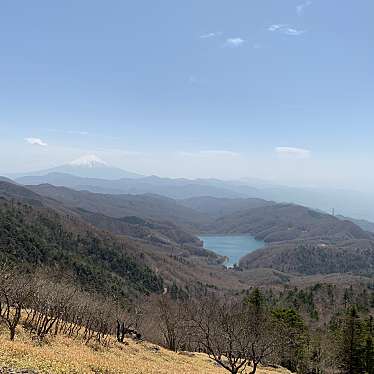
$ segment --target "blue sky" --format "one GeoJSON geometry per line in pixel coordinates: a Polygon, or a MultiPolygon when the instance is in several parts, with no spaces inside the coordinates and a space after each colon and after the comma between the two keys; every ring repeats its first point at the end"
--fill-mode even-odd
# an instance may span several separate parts
{"type": "Polygon", "coordinates": [[[173,176],[234,178],[259,177],[290,184],[326,185],[346,187],[374,186],[374,177],[368,175],[374,156],[374,22],[374,2],[370,0],[351,1],[321,0],[304,1],[282,0],[220,0],[98,1],[94,0],[28,1],[1,1],[0,24],[0,172],[33,170],[58,165],[87,153],[94,153],[115,165],[142,173],[173,176]]]}

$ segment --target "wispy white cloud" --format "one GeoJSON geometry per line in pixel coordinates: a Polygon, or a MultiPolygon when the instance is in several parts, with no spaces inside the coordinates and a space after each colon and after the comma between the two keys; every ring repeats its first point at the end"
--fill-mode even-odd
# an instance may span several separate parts
{"type": "Polygon", "coordinates": [[[230,38],[226,39],[225,45],[231,47],[240,47],[245,41],[245,40],[239,37],[234,37],[236,38],[230,38]]]}
{"type": "Polygon", "coordinates": [[[200,35],[200,38],[203,39],[207,39],[216,37],[222,35],[222,32],[211,32],[209,33],[208,33],[200,35]]]}
{"type": "Polygon", "coordinates": [[[307,31],[303,30],[299,30],[290,26],[286,24],[274,24],[268,27],[268,31],[273,32],[277,32],[281,33],[285,35],[292,36],[298,36],[303,34],[307,31]]]}
{"type": "Polygon", "coordinates": [[[28,144],[41,146],[43,147],[47,146],[47,143],[43,141],[39,138],[29,137],[30,138],[25,138],[25,140],[28,144]]]}
{"type": "Polygon", "coordinates": [[[280,30],[288,26],[284,24],[274,24],[268,27],[268,31],[271,31],[272,32],[280,30]]]}
{"type": "Polygon", "coordinates": [[[283,33],[290,36],[297,36],[301,35],[305,33],[305,30],[299,30],[292,28],[289,28],[285,29],[283,33]]]}
{"type": "Polygon", "coordinates": [[[302,159],[309,158],[311,155],[311,151],[307,149],[292,147],[277,147],[276,146],[275,151],[279,156],[286,157],[302,159]]]}
{"type": "Polygon", "coordinates": [[[305,9],[312,5],[312,1],[309,0],[301,4],[297,5],[296,10],[297,14],[300,16],[304,13],[305,9]]]}

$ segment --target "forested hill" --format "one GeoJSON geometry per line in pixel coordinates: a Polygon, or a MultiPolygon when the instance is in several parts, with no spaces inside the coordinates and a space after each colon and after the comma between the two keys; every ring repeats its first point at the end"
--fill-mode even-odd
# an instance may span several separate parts
{"type": "Polygon", "coordinates": [[[274,202],[256,198],[219,198],[208,196],[203,196],[201,197],[197,197],[181,200],[178,202],[182,205],[204,214],[208,215],[213,218],[217,218],[236,213],[242,211],[247,211],[254,208],[276,205],[276,203],[274,202]]]}
{"type": "MultiPolygon", "coordinates": [[[[219,256],[204,250],[194,232],[209,232],[217,234],[237,233],[253,235],[267,242],[267,246],[246,256],[240,263],[242,269],[271,268],[287,273],[312,274],[345,273],[351,272],[362,275],[373,274],[374,234],[362,229],[354,223],[305,207],[292,204],[278,204],[257,199],[221,199],[205,197],[178,202],[172,199],[153,195],[106,195],[47,185],[25,187],[0,181],[0,193],[8,202],[13,199],[33,206],[34,216],[38,219],[27,219],[28,210],[16,203],[12,209],[22,209],[14,216],[8,215],[5,219],[20,219],[7,225],[18,229],[10,234],[17,238],[27,238],[11,249],[3,247],[2,252],[16,261],[24,261],[31,264],[62,265],[73,270],[85,284],[93,284],[106,292],[115,286],[124,294],[128,288],[143,292],[159,291],[161,287],[157,276],[145,264],[163,276],[165,283],[179,279],[183,285],[198,280],[206,284],[233,285],[231,275],[237,280],[237,274],[226,272],[222,276],[222,269],[210,265],[219,265],[221,260],[219,256]],[[38,243],[35,254],[28,258],[29,250],[25,250],[34,240],[38,243]],[[57,225],[61,225],[65,236],[59,238],[57,225]],[[222,277],[219,281],[211,275],[218,270],[222,277]],[[58,248],[59,257],[55,260],[55,248],[58,248]],[[182,264],[184,269],[174,270],[182,264]]],[[[6,237],[10,244],[15,238],[6,237]]]]}
{"type": "Polygon", "coordinates": [[[363,230],[358,226],[351,222],[346,220],[341,220],[329,214],[318,212],[309,208],[292,204],[276,204],[273,205],[255,208],[239,212],[219,218],[211,226],[212,230],[221,233],[249,233],[269,243],[300,239],[309,240],[315,239],[338,240],[363,239],[374,240],[374,234],[363,230]]]}
{"type": "Polygon", "coordinates": [[[52,199],[61,203],[66,207],[83,209],[90,212],[103,214],[110,217],[118,218],[122,218],[126,216],[136,216],[145,219],[149,219],[161,222],[171,222],[178,225],[180,228],[193,230],[205,223],[210,221],[210,217],[191,208],[180,205],[176,200],[163,196],[151,194],[143,194],[139,195],[129,194],[113,195],[109,194],[95,193],[87,191],[78,191],[64,187],[58,187],[48,184],[34,186],[26,186],[28,190],[32,191],[44,198],[52,199]]]}
{"type": "Polygon", "coordinates": [[[43,206],[42,202],[43,198],[38,194],[20,185],[13,183],[5,178],[1,177],[0,180],[0,197],[2,198],[11,200],[12,199],[30,203],[34,205],[43,206]]]}
{"type": "Polygon", "coordinates": [[[340,241],[326,244],[318,241],[293,241],[278,243],[272,243],[271,245],[248,254],[241,259],[240,264],[242,269],[270,268],[287,273],[308,275],[325,274],[341,274],[348,273],[372,277],[374,274],[374,241],[368,240],[357,240],[352,240],[340,241]]]}
{"type": "Polygon", "coordinates": [[[31,206],[27,204],[11,201],[1,198],[0,203],[0,263],[14,263],[29,269],[34,269],[39,266],[50,268],[56,272],[61,271],[71,273],[85,289],[93,290],[106,295],[115,295],[123,298],[140,293],[161,292],[164,282],[148,267],[141,262],[141,254],[128,249],[121,241],[86,224],[75,217],[61,215],[50,209],[31,206]]]}

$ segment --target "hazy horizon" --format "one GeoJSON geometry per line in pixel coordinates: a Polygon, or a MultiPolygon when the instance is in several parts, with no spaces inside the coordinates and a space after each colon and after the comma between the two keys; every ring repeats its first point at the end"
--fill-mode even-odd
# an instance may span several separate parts
{"type": "Polygon", "coordinates": [[[235,2],[191,1],[183,5],[167,0],[156,4],[152,2],[86,1],[52,4],[47,0],[21,4],[8,1],[3,2],[0,26],[1,55],[0,64],[1,89],[0,94],[0,175],[37,171],[62,165],[86,154],[94,154],[112,165],[136,173],[166,177],[238,179],[256,178],[283,185],[356,190],[372,194],[374,177],[370,172],[374,151],[372,146],[374,109],[374,52],[371,47],[374,31],[372,20],[374,3],[368,0],[360,3],[333,1],[239,1],[235,2]]]}

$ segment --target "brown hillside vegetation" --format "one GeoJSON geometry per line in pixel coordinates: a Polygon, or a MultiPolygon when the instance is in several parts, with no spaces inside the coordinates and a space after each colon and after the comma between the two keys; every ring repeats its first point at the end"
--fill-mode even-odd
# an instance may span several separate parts
{"type": "MultiPolygon", "coordinates": [[[[227,372],[218,366],[204,354],[198,353],[175,353],[150,343],[127,340],[125,344],[120,344],[113,341],[106,347],[94,345],[89,346],[80,341],[63,336],[50,338],[48,342],[41,345],[34,342],[27,333],[20,331],[18,335],[18,340],[11,342],[6,335],[0,333],[0,369],[10,368],[17,369],[27,369],[42,373],[56,374],[65,373],[148,374],[172,374],[176,373],[193,374],[215,374],[227,372]]],[[[288,370],[284,369],[264,368],[260,367],[257,372],[261,374],[289,374],[288,370]]]]}
{"type": "Polygon", "coordinates": [[[317,274],[350,273],[372,276],[374,269],[374,242],[371,240],[346,240],[327,244],[322,241],[293,241],[273,244],[244,256],[240,262],[241,266],[248,269],[261,268],[270,268],[287,273],[310,275],[317,274]]]}
{"type": "Polygon", "coordinates": [[[249,233],[268,243],[294,240],[309,239],[322,239],[339,240],[362,239],[373,239],[373,235],[349,221],[343,221],[333,216],[313,210],[309,208],[292,204],[276,204],[276,205],[261,207],[247,210],[222,217],[216,220],[212,226],[217,231],[221,233],[249,233]]]}

